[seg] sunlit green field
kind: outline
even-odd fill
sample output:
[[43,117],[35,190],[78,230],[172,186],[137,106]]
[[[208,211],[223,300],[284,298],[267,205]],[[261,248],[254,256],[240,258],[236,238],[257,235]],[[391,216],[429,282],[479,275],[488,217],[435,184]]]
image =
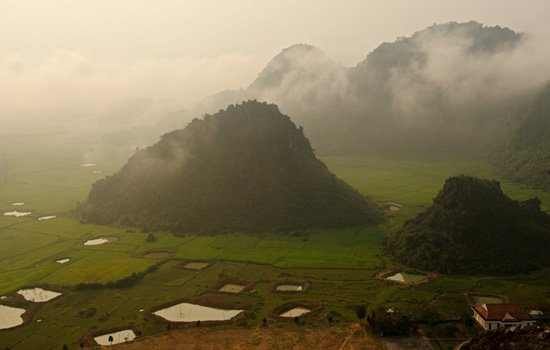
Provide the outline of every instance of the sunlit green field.
[[[77,349],[82,335],[92,330],[130,324],[140,325],[147,335],[164,331],[167,326],[155,323],[138,311],[181,297],[202,295],[221,278],[234,278],[255,282],[254,292],[248,295],[222,296],[229,300],[255,304],[254,310],[244,322],[248,325],[258,325],[270,309],[288,300],[297,299],[315,300],[324,303],[323,316],[332,311],[338,321],[356,320],[352,306],[366,303],[371,311],[379,307],[396,307],[410,314],[419,314],[429,305],[436,305],[442,316],[449,317],[469,314],[466,292],[481,292],[507,295],[511,301],[535,306],[550,289],[550,279],[545,271],[509,278],[448,276],[418,287],[404,286],[374,279],[377,272],[396,267],[381,257],[383,240],[389,230],[429,206],[448,177],[462,173],[494,179],[491,167],[480,160],[457,159],[443,155],[424,157],[409,155],[389,158],[379,155],[356,157],[321,157],[329,169],[361,192],[370,195],[379,203],[395,202],[405,206],[400,212],[385,211],[390,221],[377,227],[286,235],[267,233],[252,235],[238,233],[215,236],[190,235],[177,237],[165,232],[153,232],[157,242],[146,243],[147,234],[129,227],[107,227],[81,223],[74,209],[83,201],[95,181],[118,170],[134,150],[103,146],[98,137],[55,133],[49,132],[30,134],[18,132],[8,136],[0,134],[0,213],[16,211],[32,213],[25,217],[0,216],[0,296],[6,296],[0,303],[27,305],[14,293],[24,286],[53,285],[67,288],[67,294],[39,307],[26,325],[12,329],[0,330],[0,348],[23,349],[61,349],[64,344]],[[109,283],[146,270],[156,263],[161,266],[130,287],[75,291],[70,289],[80,283]],[[310,280],[313,288],[305,295],[271,294],[269,284],[282,280]],[[538,195],[546,211],[550,208],[550,195],[502,182],[503,189],[511,198],[524,199]],[[178,267],[185,260],[213,260],[212,266],[198,272]],[[103,236],[115,236],[118,241],[96,246],[85,246],[84,241]],[[145,259],[144,254],[155,251],[170,252],[169,258],[161,260]],[[61,265],[55,261],[61,258],[71,258],[70,262]],[[37,220],[45,216],[57,216],[48,220]],[[25,202],[20,206],[12,206],[16,202]]]

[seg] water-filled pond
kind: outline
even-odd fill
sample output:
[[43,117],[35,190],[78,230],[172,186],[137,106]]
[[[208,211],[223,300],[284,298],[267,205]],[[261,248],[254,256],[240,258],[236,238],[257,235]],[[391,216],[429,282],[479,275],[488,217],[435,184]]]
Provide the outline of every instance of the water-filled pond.
[[83,167],[92,167],[97,165],[94,163],[85,163],[80,165]]
[[25,204],[25,202],[14,202],[10,204],[13,206],[21,206]]
[[56,260],[57,263],[62,264],[66,263],[70,261],[70,258],[64,258]]
[[479,306],[485,304],[501,304],[503,303],[503,299],[499,297],[483,296],[474,296],[473,298],[474,306]]
[[244,290],[246,286],[237,284],[233,284],[229,283],[227,284],[226,284],[219,289],[220,292],[236,293],[240,293],[243,289]]
[[0,329],[6,329],[18,326],[24,323],[22,315],[26,310],[24,309],[16,308],[3,305],[0,305]]
[[301,285],[283,284],[279,285],[276,288],[277,291],[301,291],[303,290],[303,286]]
[[200,270],[205,268],[210,264],[206,262],[190,262],[185,265],[184,264],[184,268],[196,270]]
[[56,216],[44,216],[37,219],[40,221],[43,220],[48,220],[56,218]]
[[62,293],[47,290],[40,288],[35,288],[31,289],[23,289],[16,292],[23,296],[27,301],[36,302],[46,302],[55,298],[61,295]]
[[118,241],[118,238],[116,237],[100,237],[95,239],[94,239],[84,242],[84,245],[90,246],[95,245],[99,245],[111,242]]
[[428,278],[424,275],[420,275],[404,273],[405,272],[400,272],[390,276],[386,277],[386,279],[393,281],[401,282],[406,283],[414,283],[422,281]]
[[[102,345],[107,345],[123,343],[129,341],[133,340],[136,336],[132,329],[128,329],[120,331],[93,337],[97,344]],[[109,341],[109,337],[112,337],[113,341],[111,342]]]
[[279,315],[282,317],[296,317],[301,316],[310,312],[311,310],[308,309],[303,307],[295,307]]
[[220,321],[229,320],[245,310],[229,310],[213,308],[184,302],[161,310],[155,311],[154,314],[172,322],[185,322],[208,321]]
[[3,216],[12,216],[19,217],[26,216],[32,214],[31,212],[25,212],[13,211],[11,212],[4,212]]

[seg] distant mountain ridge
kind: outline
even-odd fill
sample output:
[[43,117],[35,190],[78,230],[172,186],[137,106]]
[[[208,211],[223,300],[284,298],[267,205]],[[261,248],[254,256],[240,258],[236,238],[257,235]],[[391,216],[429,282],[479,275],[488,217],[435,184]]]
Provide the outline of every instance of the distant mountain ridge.
[[[248,87],[238,90],[226,90],[206,98],[192,111],[180,114],[181,119],[173,118],[157,129],[149,129],[156,134],[182,127],[189,117],[215,112],[229,105],[252,99],[277,104],[283,112],[292,116],[295,123],[302,126],[315,149],[324,154],[415,153],[440,152],[470,156],[486,156],[499,145],[492,157],[507,177],[546,190],[550,188],[549,179],[543,174],[549,153],[541,140],[540,147],[524,148],[522,155],[508,142],[502,142],[502,134],[512,135],[511,127],[515,128],[528,113],[524,110],[550,79],[550,73],[538,66],[521,65],[532,52],[527,45],[529,36],[498,26],[486,26],[474,21],[465,23],[450,23],[434,25],[392,42],[382,43],[354,67],[345,67],[333,60],[317,47],[304,44],[297,44],[283,50],[272,59]],[[115,133],[106,138],[106,142],[131,142],[148,130],[134,129],[130,138]],[[525,135],[520,138],[531,139],[533,135]]]
[[425,270],[433,270],[445,273],[479,273],[499,275],[506,274],[525,273],[550,264],[550,217],[540,209],[540,201],[536,198],[520,202],[512,200],[503,193],[498,182],[474,178],[465,175],[448,179],[431,206],[413,219],[406,222],[401,230],[389,236],[386,243],[387,254],[392,258],[406,265]]
[[492,161],[496,166],[502,176],[513,181],[550,192],[550,83],[533,98],[518,108],[513,112],[511,125],[507,128],[492,152]]
[[495,136],[495,125],[501,122],[502,111],[507,109],[510,95],[494,96],[497,86],[474,86],[480,76],[489,82],[500,83],[498,73],[493,73],[478,62],[489,62],[513,50],[521,44],[523,36],[507,28],[491,27],[472,21],[467,23],[451,23],[436,25],[415,33],[410,37],[382,44],[370,53],[356,67],[346,68],[335,62],[318,48],[303,44],[291,46],[274,57],[248,88],[236,91],[227,91],[206,99],[199,109],[205,111],[218,109],[235,99],[255,99],[276,103],[284,111],[292,115],[296,123],[304,127],[315,148],[324,152],[347,153],[397,152],[405,150],[431,151],[436,144],[440,151],[476,152],[491,145]]
[[177,233],[264,232],[292,231],[310,229],[358,227],[378,222],[383,218],[381,209],[370,200],[330,173],[325,165],[316,158],[306,137],[275,105],[250,101],[193,121],[186,128],[165,134],[158,143],[136,153],[119,172],[95,183],[82,209],[82,217],[91,222],[102,224],[118,223],[150,230],[168,230]]

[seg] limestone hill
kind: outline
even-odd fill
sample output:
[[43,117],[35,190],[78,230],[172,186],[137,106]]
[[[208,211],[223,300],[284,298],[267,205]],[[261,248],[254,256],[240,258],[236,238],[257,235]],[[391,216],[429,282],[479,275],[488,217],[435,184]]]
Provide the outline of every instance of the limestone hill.
[[119,223],[144,229],[162,229],[179,233],[192,232],[212,233],[242,231],[246,232],[287,231],[306,229],[338,228],[363,226],[382,220],[381,210],[372,202],[329,172],[326,166],[316,158],[308,140],[286,115],[281,114],[275,105],[250,101],[236,106],[230,105],[226,110],[194,120],[184,129],[165,134],[158,143],[136,153],[119,172],[95,183],[82,210],[82,217],[91,222],[103,224]]
[[547,85],[540,93],[526,103],[520,105],[512,114],[514,120],[502,136],[493,153],[493,160],[499,171],[505,178],[550,192],[550,85]]
[[498,182],[474,178],[469,176],[461,176],[448,179],[431,206],[415,218],[406,222],[402,229],[388,238],[386,248],[389,255],[396,260],[410,266],[427,270],[435,270],[445,273],[478,273],[503,274],[524,273],[536,269],[541,265],[550,265],[550,257],[547,252],[550,247],[550,217],[540,209],[540,201],[536,198],[520,202],[509,198],[502,191]]

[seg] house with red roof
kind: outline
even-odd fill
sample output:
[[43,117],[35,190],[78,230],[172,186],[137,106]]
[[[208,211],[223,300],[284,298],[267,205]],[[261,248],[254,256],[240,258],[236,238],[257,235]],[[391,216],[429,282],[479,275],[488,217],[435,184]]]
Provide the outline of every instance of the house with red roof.
[[535,321],[528,315],[520,304],[482,304],[484,305],[472,307],[474,314],[474,318],[479,325],[485,330],[489,330],[504,327],[510,327],[523,328],[535,324]]

